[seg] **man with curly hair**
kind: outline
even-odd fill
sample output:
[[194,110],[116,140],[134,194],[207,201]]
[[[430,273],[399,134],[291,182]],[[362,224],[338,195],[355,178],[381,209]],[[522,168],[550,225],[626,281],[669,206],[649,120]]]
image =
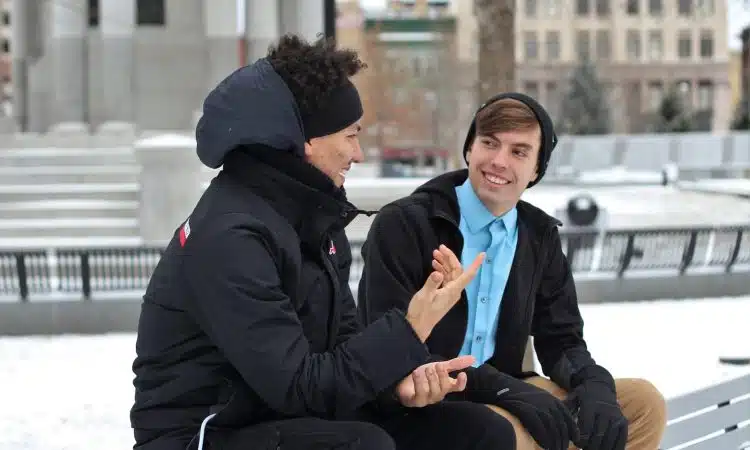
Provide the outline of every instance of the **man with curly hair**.
[[[394,450],[397,445],[386,432],[365,419],[395,398],[414,407],[437,402],[447,393],[463,390],[467,379],[458,372],[474,363],[470,356],[428,365],[429,354],[424,343],[435,325],[454,304],[481,264],[481,254],[460,278],[446,282],[438,271],[428,276],[406,312],[393,311],[366,328],[360,326],[349,283],[351,251],[343,229],[360,211],[347,201],[342,187],[350,165],[364,159],[358,140],[362,110],[359,94],[350,79],[365,66],[353,51],[339,49],[324,39],[311,44],[293,35],[283,37],[267,56],[230,74],[207,96],[196,132],[198,158],[210,168],[223,167],[185,221],[177,227],[146,289],[139,322],[134,370],[135,401],[130,414],[137,450],[234,449],[333,449]],[[502,449],[501,441],[512,441],[512,425],[503,423],[488,430],[475,427],[470,449]],[[415,388],[414,379],[437,383],[437,395],[426,396]]]

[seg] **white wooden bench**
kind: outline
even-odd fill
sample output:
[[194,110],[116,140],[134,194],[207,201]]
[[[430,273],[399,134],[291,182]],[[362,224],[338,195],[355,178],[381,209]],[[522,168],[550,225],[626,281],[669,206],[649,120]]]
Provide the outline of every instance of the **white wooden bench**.
[[667,428],[660,448],[664,450],[671,449],[700,450],[739,450],[750,449],[750,373],[716,385],[670,399],[667,404],[668,414]]

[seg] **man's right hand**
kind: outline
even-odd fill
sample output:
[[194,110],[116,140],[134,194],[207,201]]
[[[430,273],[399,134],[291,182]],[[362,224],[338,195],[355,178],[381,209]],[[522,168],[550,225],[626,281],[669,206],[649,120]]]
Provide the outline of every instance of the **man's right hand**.
[[[411,299],[406,314],[406,318],[422,342],[426,341],[435,326],[459,300],[463,291],[476,275],[484,259],[485,253],[481,252],[475,259],[469,268],[454,279],[444,281],[445,277],[443,273],[439,271],[431,273],[424,285]],[[447,251],[455,258],[450,250],[441,245],[441,251]]]

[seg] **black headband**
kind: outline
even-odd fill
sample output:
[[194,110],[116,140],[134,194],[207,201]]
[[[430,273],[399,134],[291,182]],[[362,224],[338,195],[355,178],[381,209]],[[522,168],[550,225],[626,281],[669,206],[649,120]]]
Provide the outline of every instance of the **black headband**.
[[353,124],[363,116],[363,108],[359,94],[354,84],[347,80],[344,84],[338,87],[330,93],[323,106],[302,117],[305,137],[306,142],[313,138],[329,135],[337,132]]

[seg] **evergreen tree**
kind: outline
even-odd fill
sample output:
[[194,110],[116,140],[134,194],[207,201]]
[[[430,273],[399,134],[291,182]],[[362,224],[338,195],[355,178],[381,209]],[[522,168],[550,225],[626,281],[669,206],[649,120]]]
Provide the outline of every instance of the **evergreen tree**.
[[562,101],[558,126],[562,133],[577,135],[608,134],[611,130],[611,118],[606,96],[606,90],[598,78],[595,66],[588,61],[584,62],[578,66],[571,77],[569,89]]
[[676,87],[672,87],[664,95],[654,118],[653,131],[661,133],[678,133],[691,131],[693,128],[691,119],[685,108]]

